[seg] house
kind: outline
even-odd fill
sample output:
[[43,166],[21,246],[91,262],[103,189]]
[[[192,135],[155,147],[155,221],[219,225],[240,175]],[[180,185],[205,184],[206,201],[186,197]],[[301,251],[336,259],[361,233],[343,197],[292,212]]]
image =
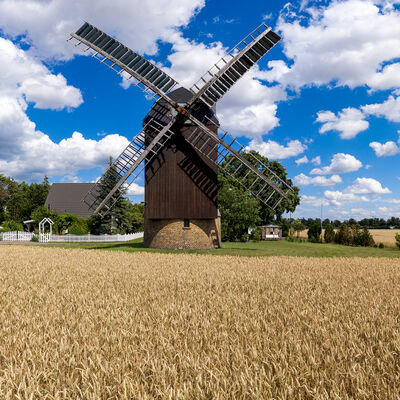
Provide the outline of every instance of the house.
[[282,240],[282,230],[281,226],[275,225],[266,225],[264,226],[263,227],[262,240]]
[[92,187],[94,183],[54,183],[51,187],[46,200],[45,205],[48,209],[56,212],[60,214],[64,214],[68,213],[76,215],[80,218],[87,219],[93,214],[93,210],[90,210],[88,205],[82,201],[85,196]]

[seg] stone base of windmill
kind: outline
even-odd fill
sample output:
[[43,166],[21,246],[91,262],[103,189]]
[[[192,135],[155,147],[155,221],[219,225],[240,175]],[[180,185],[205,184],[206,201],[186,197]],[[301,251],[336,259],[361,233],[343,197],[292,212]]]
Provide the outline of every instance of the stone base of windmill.
[[145,219],[144,232],[144,247],[158,249],[194,249],[194,250],[219,248],[221,245],[221,225],[220,218],[215,219],[196,219],[192,220],[172,219],[155,220],[149,219]]

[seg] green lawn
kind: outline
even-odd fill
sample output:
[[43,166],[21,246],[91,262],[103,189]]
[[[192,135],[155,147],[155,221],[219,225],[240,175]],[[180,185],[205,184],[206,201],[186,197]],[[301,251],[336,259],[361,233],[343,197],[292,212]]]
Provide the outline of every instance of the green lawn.
[[76,243],[57,245],[46,245],[57,247],[72,249],[76,248],[95,249],[114,251],[120,251],[135,252],[140,251],[170,253],[188,253],[243,256],[292,256],[315,257],[379,257],[400,258],[400,251],[395,248],[386,248],[382,249],[376,248],[370,248],[354,247],[331,244],[295,243],[285,241],[267,242],[231,243],[223,243],[222,248],[213,250],[156,250],[143,248],[142,243],[142,238],[134,241],[125,243]]

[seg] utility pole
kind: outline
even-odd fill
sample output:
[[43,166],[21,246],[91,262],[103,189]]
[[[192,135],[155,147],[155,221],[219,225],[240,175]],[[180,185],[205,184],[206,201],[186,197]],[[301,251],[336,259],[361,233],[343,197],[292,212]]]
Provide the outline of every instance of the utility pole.
[[321,227],[321,241],[322,243],[323,236],[322,231],[323,233],[323,225],[322,221],[323,215],[323,203],[321,199],[321,217],[320,221]]

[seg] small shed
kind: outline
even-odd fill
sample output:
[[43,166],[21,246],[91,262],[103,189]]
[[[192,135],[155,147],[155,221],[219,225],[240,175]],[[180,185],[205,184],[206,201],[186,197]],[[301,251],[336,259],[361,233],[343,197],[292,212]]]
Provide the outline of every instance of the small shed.
[[282,227],[278,225],[266,225],[262,227],[263,229],[262,240],[282,240]]

